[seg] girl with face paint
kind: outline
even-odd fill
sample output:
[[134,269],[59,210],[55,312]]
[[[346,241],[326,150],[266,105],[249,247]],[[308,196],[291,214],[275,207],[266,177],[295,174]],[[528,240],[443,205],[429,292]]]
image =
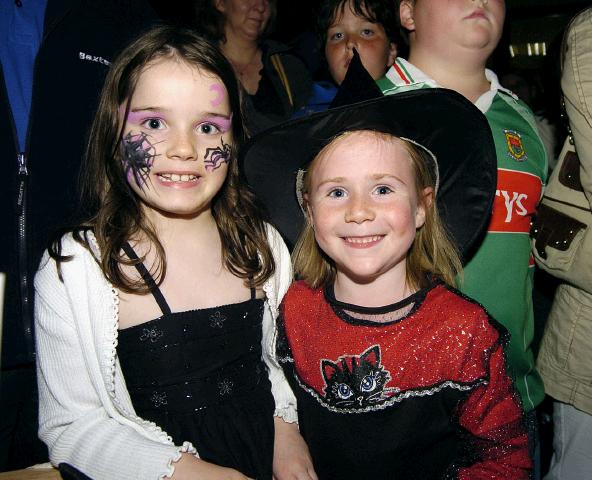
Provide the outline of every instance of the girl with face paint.
[[89,142],[84,169],[84,206],[88,220],[56,236],[36,276],[40,407],[40,437],[47,443],[53,464],[68,463],[93,478],[196,478],[269,479],[291,473],[309,479],[316,479],[307,450],[295,426],[294,397],[278,365],[271,360],[274,347],[273,326],[279,303],[291,280],[290,257],[278,233],[260,218],[252,193],[240,182],[236,153],[244,138],[237,83],[230,65],[212,45],[188,31],[161,26],[143,35],[126,49],[114,63],[105,84]]

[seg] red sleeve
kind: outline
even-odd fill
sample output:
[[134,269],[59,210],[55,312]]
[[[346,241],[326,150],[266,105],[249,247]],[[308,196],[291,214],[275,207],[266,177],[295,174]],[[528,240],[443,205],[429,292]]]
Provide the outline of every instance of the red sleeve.
[[528,479],[532,463],[528,450],[528,440],[523,414],[511,379],[507,373],[502,345],[498,344],[492,352],[489,361],[489,381],[472,392],[460,406],[458,412],[460,425],[465,429],[471,438],[469,442],[473,461],[470,466],[460,468],[458,478],[462,480],[497,479]]

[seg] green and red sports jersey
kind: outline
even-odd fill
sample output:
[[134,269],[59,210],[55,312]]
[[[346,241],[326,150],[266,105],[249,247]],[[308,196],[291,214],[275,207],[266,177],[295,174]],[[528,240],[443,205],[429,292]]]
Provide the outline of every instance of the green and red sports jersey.
[[[545,149],[538,133],[534,117],[530,109],[511,92],[501,87],[494,73],[487,70],[486,75],[492,87],[474,103],[485,115],[491,128],[497,153],[498,177],[493,210],[486,237],[474,256],[465,267],[461,291],[481,303],[489,313],[507,328],[511,335],[508,353],[508,363],[526,412],[534,409],[544,398],[543,382],[535,369],[535,361],[531,346],[534,334],[534,318],[532,297],[534,266],[529,237],[530,224],[547,178],[547,159]],[[398,93],[412,89],[438,87],[437,83],[404,59],[397,59],[395,63],[377,83],[385,95]],[[471,132],[458,132],[457,138],[451,138],[450,142],[457,142],[462,149],[462,137]]]

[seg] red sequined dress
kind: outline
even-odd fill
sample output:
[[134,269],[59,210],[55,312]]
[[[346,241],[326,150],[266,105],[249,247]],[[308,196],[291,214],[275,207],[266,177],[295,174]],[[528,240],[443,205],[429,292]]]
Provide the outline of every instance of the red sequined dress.
[[436,283],[393,305],[377,308],[367,308],[339,302],[334,297],[332,288],[311,290],[303,281],[293,284],[283,301],[278,327],[278,358],[297,397],[300,430],[310,449],[316,471],[321,479],[434,479],[439,478],[480,479],[527,479],[531,463],[527,448],[527,436],[518,397],[506,369],[503,346],[508,333],[476,303],[440,283]]

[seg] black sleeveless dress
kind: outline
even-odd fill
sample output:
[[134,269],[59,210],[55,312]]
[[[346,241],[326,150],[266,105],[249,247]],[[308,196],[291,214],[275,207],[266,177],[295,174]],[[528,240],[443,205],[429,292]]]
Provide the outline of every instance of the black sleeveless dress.
[[[163,314],[159,318],[119,331],[117,353],[133,405],[137,415],[156,424],[169,434],[177,446],[188,440],[196,447],[201,458],[218,465],[233,468],[250,477],[263,480],[272,478],[274,427],[273,423],[274,403],[266,367],[262,359],[262,323],[264,300],[255,298],[255,290],[251,288],[251,299],[244,302],[216,307],[173,313],[144,265],[139,263],[136,267],[149,287]],[[124,249],[128,257],[138,259],[129,245]]]

